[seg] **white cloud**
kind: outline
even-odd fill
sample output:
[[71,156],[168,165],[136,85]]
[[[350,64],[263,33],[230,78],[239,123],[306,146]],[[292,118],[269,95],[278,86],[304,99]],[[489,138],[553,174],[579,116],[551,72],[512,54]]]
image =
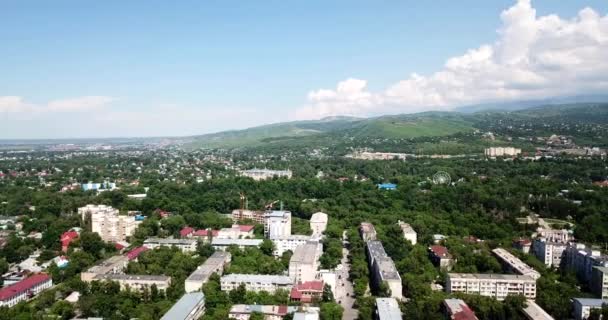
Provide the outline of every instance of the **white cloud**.
[[103,107],[116,99],[104,96],[87,96],[50,101],[43,104],[37,104],[25,102],[23,98],[19,96],[0,96],[0,113],[35,113],[60,112],[78,112],[95,110]]
[[495,43],[482,45],[460,56],[449,58],[441,70],[427,76],[413,74],[408,78],[398,82],[379,92],[370,92],[367,88],[367,81],[359,79],[349,79],[339,82],[336,89],[319,89],[308,94],[309,104],[296,111],[296,118],[316,118],[335,115],[354,115],[365,116],[370,114],[415,112],[426,110],[444,110],[460,105],[521,99],[540,99],[549,97],[606,92],[608,88],[608,15],[602,16],[590,8],[584,8],[573,19],[563,19],[555,15],[537,16],[529,0],[519,0],[515,5],[500,14],[502,25],[498,31],[498,38]]

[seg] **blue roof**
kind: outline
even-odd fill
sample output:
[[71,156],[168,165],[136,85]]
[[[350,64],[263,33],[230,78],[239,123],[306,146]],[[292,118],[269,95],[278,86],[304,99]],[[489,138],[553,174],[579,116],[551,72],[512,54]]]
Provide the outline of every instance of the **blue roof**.
[[381,184],[378,184],[378,188],[383,189],[396,189],[397,187],[397,185],[392,183],[385,183]]
[[204,302],[204,293],[200,292],[185,293],[160,320],[174,320],[187,319],[191,312],[196,308],[198,304],[202,301]]

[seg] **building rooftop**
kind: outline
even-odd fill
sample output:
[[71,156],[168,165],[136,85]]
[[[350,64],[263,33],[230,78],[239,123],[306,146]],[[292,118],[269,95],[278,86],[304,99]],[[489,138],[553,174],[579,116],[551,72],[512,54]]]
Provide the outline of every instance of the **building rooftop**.
[[320,212],[315,212],[311,217],[310,222],[324,223],[328,222],[328,216],[326,213]]
[[293,284],[293,280],[290,277],[281,275],[267,275],[245,274],[229,274],[221,277],[221,281],[237,283],[257,282],[260,283],[270,283],[282,285],[288,285]]
[[383,257],[388,256],[385,251],[381,242],[376,240],[369,240],[371,241],[367,241],[367,246],[369,254],[374,258],[372,259],[378,259],[379,257]]
[[99,275],[94,278],[96,280],[108,280],[112,281],[127,280],[131,280],[152,281],[159,281],[163,282],[170,281],[171,278],[169,276],[159,275],[139,275],[117,274],[106,274],[104,275]]
[[475,314],[470,308],[463,300],[459,299],[445,299],[443,303],[446,308],[447,312],[451,315],[453,319],[460,320],[476,320],[478,319]]
[[376,304],[378,315],[379,320],[402,320],[402,315],[397,300],[394,298],[376,298]]
[[320,243],[315,241],[309,241],[302,245],[297,246],[290,260],[290,263],[294,262],[295,263],[299,263],[314,264],[318,258],[322,250],[320,247]]
[[377,260],[377,261],[382,279],[382,280],[386,281],[387,280],[396,280],[401,281],[401,280],[400,276],[392,259],[388,257],[382,257]]
[[528,275],[534,278],[540,278],[540,273],[531,267],[526,264],[518,258],[506,250],[502,248],[497,248],[491,251],[498,257],[506,263],[513,269],[517,272],[524,275]]
[[429,250],[436,256],[440,258],[444,258],[451,259],[452,257],[447,248],[443,246],[439,245],[433,245],[429,247]]
[[491,274],[469,273],[448,273],[448,277],[451,278],[472,279],[483,280],[492,280],[490,279],[499,280],[513,281],[515,280],[528,281],[535,282],[535,279],[529,276],[512,274]]
[[46,274],[37,274],[29,277],[16,283],[1,289],[0,290],[0,301],[4,301],[9,299],[26,291],[39,284],[50,280],[50,277]]
[[527,306],[521,310],[528,316],[529,319],[540,320],[554,320],[554,318],[550,315],[532,300],[528,299],[527,302]]
[[186,239],[164,238],[149,238],[144,241],[144,245],[148,243],[148,244],[152,243],[153,244],[155,243],[167,245],[191,245],[198,242],[197,241],[196,239]]
[[601,307],[604,304],[608,304],[608,299],[585,298],[584,298],[573,298],[572,300],[576,302],[577,302],[583,306],[597,307]]
[[122,269],[128,262],[128,257],[121,255],[116,255],[118,256],[113,256],[89,268],[86,272],[98,274],[104,274],[108,273],[112,271],[116,268]]
[[140,247],[135,248],[127,253],[126,255],[129,260],[133,260],[137,258],[140,254],[150,249],[144,246],[140,246]]
[[214,238],[212,241],[212,245],[225,246],[233,245],[242,246],[259,246],[263,241],[263,239],[224,239]]
[[262,313],[266,315],[274,315],[283,316],[296,310],[296,307],[289,307],[285,305],[251,305],[237,304],[232,306],[230,310],[230,314],[249,314],[254,312],[258,312]]
[[216,251],[200,266],[193,272],[190,275],[185,281],[203,281],[209,278],[210,275],[214,273],[217,269],[231,259],[231,254],[228,252]]
[[188,319],[189,314],[202,302],[204,303],[205,295],[201,292],[194,292],[190,293],[187,293],[182,296],[160,320],[183,320]]
[[282,218],[286,215],[291,215],[291,213],[290,211],[280,210],[274,210],[272,211],[268,211],[264,213],[264,217],[269,218]]

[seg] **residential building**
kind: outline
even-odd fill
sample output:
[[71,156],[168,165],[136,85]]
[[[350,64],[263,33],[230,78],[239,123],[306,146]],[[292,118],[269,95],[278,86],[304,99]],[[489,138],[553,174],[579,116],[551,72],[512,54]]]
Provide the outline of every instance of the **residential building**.
[[211,244],[216,250],[220,250],[225,251],[231,246],[236,246],[242,249],[249,247],[259,247],[262,243],[264,239],[218,239],[214,238]]
[[79,208],[78,211],[84,222],[90,215],[91,223],[91,231],[99,234],[102,239],[107,242],[115,242],[124,241],[133,234],[137,227],[142,221],[137,219],[133,216],[123,215],[119,215],[119,211],[109,206],[101,205],[87,205],[87,206]]
[[264,320],[282,320],[284,316],[297,310],[297,307],[289,307],[285,305],[275,306],[277,305],[250,305],[238,304],[232,306],[228,315],[230,319],[243,320],[249,320],[252,313],[256,312],[264,314]]
[[415,156],[412,154],[399,153],[377,152],[371,152],[365,151],[363,152],[356,152],[352,154],[345,156],[352,158],[366,160],[405,160],[409,156]]
[[149,238],[144,241],[144,246],[149,247],[147,248],[153,249],[164,246],[175,247],[179,249],[183,252],[195,252],[197,248],[197,239],[186,239],[164,238]]
[[534,240],[532,247],[533,254],[548,267],[560,268],[562,258],[567,247],[567,243],[549,241],[544,238],[538,238]]
[[189,293],[185,293],[165,314],[160,320],[197,320],[204,314],[205,308],[205,295],[201,292],[193,292]]
[[550,315],[537,304],[532,300],[528,299],[526,303],[528,305],[522,309],[522,311],[525,317],[530,320],[554,320],[554,318]]
[[451,270],[456,261],[450,253],[449,253],[447,248],[441,245],[433,245],[428,248],[430,258],[433,263],[438,266],[442,269],[449,271]]
[[106,181],[102,183],[91,183],[93,182],[85,183],[81,184],[81,189],[84,191],[88,191],[92,190],[99,191],[112,190],[116,189],[116,184],[114,183],[108,182]]
[[292,176],[292,170],[280,170],[258,169],[251,169],[249,170],[245,170],[241,171],[241,176],[249,177],[257,181],[263,180],[270,179],[276,176],[280,178],[283,177],[290,179]]
[[288,291],[290,291],[293,286],[293,281],[289,276],[275,275],[266,275],[244,274],[229,274],[221,277],[221,291],[230,291],[236,289],[242,284],[244,284],[247,291],[256,291],[254,292],[265,291],[273,294],[276,290],[282,289]]
[[297,247],[292,256],[289,263],[289,275],[293,280],[294,283],[302,283],[315,280],[317,276],[317,270],[319,266],[319,260],[323,252],[323,247],[321,243],[317,241],[310,241]]
[[311,281],[297,284],[291,289],[290,296],[291,301],[298,302],[306,303],[310,303],[314,301],[321,301],[324,285],[323,281]]
[[291,235],[291,212],[282,210],[280,211],[270,211],[265,214],[264,228],[265,236],[270,239],[278,238],[287,236]]
[[280,257],[284,252],[289,251],[295,252],[296,248],[302,245],[311,240],[311,236],[303,235],[291,235],[287,236],[284,236],[272,239],[275,246],[275,249],[273,253],[274,256]]
[[116,274],[106,274],[97,276],[92,280],[97,281],[111,281],[118,282],[122,291],[128,288],[132,290],[143,291],[145,288],[150,289],[154,284],[158,290],[167,290],[171,283],[171,277],[160,275],[138,275]]
[[127,265],[129,261],[128,256],[118,255],[109,258],[91,267],[85,271],[81,273],[81,280],[85,282],[91,282],[99,275],[112,274],[116,274],[123,273],[123,270]]
[[397,223],[401,229],[403,233],[404,239],[409,240],[414,246],[417,242],[417,234],[414,230],[409,224],[399,220]]
[[326,213],[320,212],[316,212],[311,216],[310,223],[310,227],[312,231],[313,235],[318,235],[322,234],[326,230],[328,222],[328,216]]
[[519,239],[514,239],[512,245],[514,248],[519,250],[526,254],[528,254],[529,253],[531,248],[532,242],[530,239],[522,238],[517,238]]
[[375,315],[378,320],[402,320],[402,314],[398,302],[395,298],[376,298],[376,311]]
[[583,298],[572,298],[573,303],[574,315],[575,320],[583,320],[588,319],[591,313],[591,310],[596,309],[601,309],[603,305],[608,304],[608,300],[603,299]]
[[388,286],[392,298],[402,299],[402,283],[401,278],[395,266],[393,261],[386,253],[380,241],[373,241],[367,241],[366,245],[370,272],[372,275],[372,281],[371,285],[375,288],[380,288],[381,284],[384,283]]
[[484,152],[485,156],[490,157],[499,157],[516,156],[520,154],[521,154],[521,149],[512,147],[489,147],[491,148],[486,148]]
[[145,246],[141,246],[133,249],[127,253],[126,252],[126,257],[127,257],[129,261],[138,260],[136,259],[140,256],[139,255],[148,250],[149,250],[149,248]]
[[468,294],[477,294],[494,298],[498,300],[504,300],[509,294],[522,295],[530,300],[536,298],[536,280],[528,276],[503,274],[477,274],[449,273],[446,283],[446,293],[462,292]]
[[592,271],[593,267],[597,266],[602,267],[608,267],[608,256],[602,255],[600,251],[587,248],[582,244],[576,244],[572,243],[566,248],[565,253],[562,259],[562,266],[568,269],[574,270],[579,280],[585,283],[589,283],[591,281]]
[[52,285],[52,278],[46,274],[40,274],[33,275],[18,282],[0,289],[0,307],[12,307],[19,303],[19,302],[28,300],[42,291],[51,287]]
[[195,229],[191,227],[187,226],[180,230],[180,237],[182,238],[186,238],[192,236],[193,232],[194,234]]
[[569,243],[567,242],[575,241],[571,231],[566,229],[553,229],[537,228],[537,236],[545,239],[550,242]]
[[224,228],[220,229],[214,237],[221,239],[236,239],[253,238],[254,236],[253,229],[254,231],[254,225],[243,225],[233,224],[231,228]]
[[228,252],[216,251],[201,265],[193,272],[189,276],[185,281],[185,290],[187,293],[197,291],[199,291],[202,287],[209,279],[213,273],[222,274],[225,266],[231,262],[231,254]]
[[60,236],[60,240],[62,248],[62,252],[67,252],[70,243],[77,238],[78,238],[79,234],[76,230],[70,230],[65,232]]
[[453,299],[444,299],[443,304],[445,311],[447,319],[454,320],[478,320],[478,319],[473,311],[463,300],[459,299],[451,298]]
[[243,220],[251,220],[258,224],[264,224],[264,218],[265,212],[263,211],[258,211],[242,209],[237,209],[232,211],[231,218],[232,216],[233,223],[237,223]]
[[590,285],[591,291],[596,294],[599,298],[604,299],[608,299],[608,267],[596,266],[592,268],[592,275]]
[[502,248],[497,248],[491,251],[494,253],[507,269],[521,275],[528,276],[535,280],[541,277],[540,273],[531,267],[526,264],[518,258],[506,250]]
[[365,241],[376,240],[377,234],[374,226],[370,223],[366,222],[362,222],[360,225],[359,230],[361,236],[364,242]]
[[119,213],[118,209],[116,209],[110,206],[104,205],[98,205],[90,204],[83,207],[78,208],[78,213],[83,221],[86,221],[88,215],[99,214],[116,215],[120,214]]

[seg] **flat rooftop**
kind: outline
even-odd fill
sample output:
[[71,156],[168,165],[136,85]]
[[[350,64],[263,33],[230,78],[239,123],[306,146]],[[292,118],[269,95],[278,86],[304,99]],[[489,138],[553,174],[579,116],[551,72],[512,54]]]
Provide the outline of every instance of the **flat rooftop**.
[[313,241],[309,241],[304,244],[297,247],[294,252],[290,260],[290,263],[301,263],[314,264],[319,256],[321,250],[319,242]]
[[212,274],[224,264],[231,259],[231,254],[227,252],[217,251],[212,255],[208,258],[205,262],[194,271],[190,275],[185,281],[202,281],[207,280],[210,276]]
[[109,274],[105,275],[99,275],[95,277],[95,279],[102,280],[129,280],[154,281],[163,282],[170,281],[171,278],[169,276],[159,275],[138,275],[118,274]]
[[523,275],[507,274],[491,274],[469,273],[448,273],[448,277],[451,279],[477,280],[492,280],[515,281],[525,281],[536,282],[532,277]]
[[243,246],[259,246],[263,241],[263,239],[225,239],[213,238],[211,245],[226,246],[232,245]]
[[379,320],[402,320],[402,315],[397,300],[394,298],[376,298],[376,304]]
[[550,315],[532,300],[527,299],[527,306],[521,310],[528,316],[529,319],[540,320],[554,320],[554,318]]
[[293,280],[290,277],[281,275],[266,275],[244,274],[229,274],[221,277],[221,282],[246,283],[256,282],[259,283],[269,283],[283,285],[288,285],[293,284]]
[[194,292],[190,293],[187,293],[182,296],[160,320],[183,320],[187,319],[190,314],[199,304],[204,303],[205,295],[201,292]]
[[149,238],[144,241],[144,245],[147,244],[154,243],[170,245],[191,245],[197,243],[198,239],[185,239],[165,238]]

